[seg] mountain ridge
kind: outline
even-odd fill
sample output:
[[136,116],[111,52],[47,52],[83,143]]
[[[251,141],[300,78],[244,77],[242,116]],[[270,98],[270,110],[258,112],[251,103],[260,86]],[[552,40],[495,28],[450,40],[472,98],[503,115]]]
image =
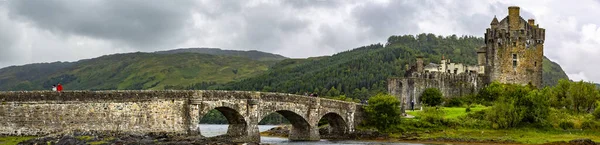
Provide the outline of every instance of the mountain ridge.
[[[359,98],[380,92],[385,92],[386,79],[395,76],[402,76],[405,70],[404,65],[408,63],[414,63],[413,57],[418,55],[426,57],[425,62],[438,62],[442,55],[456,62],[468,64],[475,64],[476,48],[484,43],[482,38],[470,36],[458,37],[454,35],[444,37],[431,34],[391,36],[385,45],[375,44],[352,49],[329,56],[324,56],[305,58],[287,58],[281,55],[258,51],[223,50],[216,48],[182,48],[164,51],[124,53],[105,55],[90,59],[84,59],[74,62],[62,62],[30,64],[21,66],[13,66],[0,69],[0,90],[43,90],[56,83],[61,82],[69,89],[94,90],[121,89],[211,89],[273,91],[288,93],[295,93],[314,92],[320,94],[346,95]],[[561,78],[568,78],[559,65],[545,58],[544,63],[544,77],[544,82],[555,82]]]

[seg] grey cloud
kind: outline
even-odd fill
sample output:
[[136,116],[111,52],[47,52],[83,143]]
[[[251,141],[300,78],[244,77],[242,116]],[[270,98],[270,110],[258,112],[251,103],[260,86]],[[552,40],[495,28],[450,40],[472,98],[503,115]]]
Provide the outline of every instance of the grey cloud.
[[353,10],[352,14],[357,20],[359,26],[363,27],[368,28],[371,35],[382,35],[388,34],[391,32],[395,32],[414,33],[418,32],[418,26],[414,22],[416,11],[415,6],[410,4],[406,1],[398,1],[393,0],[389,4],[385,4],[369,3],[359,6]]
[[297,8],[301,8],[318,7],[334,7],[339,5],[343,3],[345,1],[335,0],[285,0],[283,2]]
[[[1,10],[0,11],[0,62],[0,66],[4,66],[14,62],[19,57],[18,55],[19,51],[17,47],[16,49],[14,46],[18,40],[18,37],[20,37],[20,34],[14,29],[16,29],[14,25],[11,21],[9,21],[5,11]],[[1,2],[0,3],[0,8],[3,8],[3,6]]]
[[146,1],[138,0],[116,1],[82,1],[60,0],[45,0],[43,1],[8,1],[7,5],[10,15],[19,20],[23,20],[32,23],[37,27],[49,30],[60,35],[76,35],[87,36],[116,42],[141,49],[151,49],[157,47],[174,45],[177,37],[181,37],[180,33],[185,27],[187,21],[191,15],[190,10],[195,5],[186,1]]

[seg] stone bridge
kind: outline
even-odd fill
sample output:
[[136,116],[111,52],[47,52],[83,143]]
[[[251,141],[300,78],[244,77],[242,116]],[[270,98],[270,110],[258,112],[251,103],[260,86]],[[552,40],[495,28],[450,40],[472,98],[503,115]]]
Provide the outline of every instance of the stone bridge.
[[0,135],[40,135],[76,131],[102,131],[140,134],[155,133],[161,133],[195,135],[200,134],[199,119],[214,108],[219,111],[228,119],[229,125],[227,134],[242,142],[260,142],[260,135],[258,129],[258,123],[264,117],[271,113],[279,113],[289,120],[292,125],[289,140],[319,140],[320,136],[317,126],[319,120],[326,119],[330,124],[332,133],[341,135],[353,132],[356,125],[362,121],[363,112],[361,105],[347,102],[289,94],[239,91],[209,91],[197,90],[195,91],[70,91],[61,93],[46,91],[14,92],[0,92]]

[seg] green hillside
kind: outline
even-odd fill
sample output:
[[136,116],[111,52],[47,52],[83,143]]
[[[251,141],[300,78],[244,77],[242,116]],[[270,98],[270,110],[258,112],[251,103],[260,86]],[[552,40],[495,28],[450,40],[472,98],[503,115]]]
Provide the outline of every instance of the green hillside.
[[[0,90],[42,90],[49,89],[52,84],[62,83],[66,89],[75,90],[96,90],[119,89],[133,90],[144,89],[186,89],[191,87],[198,88],[205,88],[211,85],[229,82],[234,80],[246,78],[263,73],[277,61],[260,61],[242,57],[223,55],[211,55],[199,53],[190,53],[181,52],[177,53],[160,54],[158,53],[133,53],[109,55],[91,59],[83,60],[71,63],[53,63],[33,64],[21,66],[13,66],[0,69]],[[265,60],[274,60],[279,59],[278,57],[271,59],[267,57],[261,57]]]
[[[364,99],[377,93],[387,92],[387,84],[386,80],[391,77],[395,77],[403,75],[406,69],[404,66],[408,63],[413,63],[415,56],[424,56],[426,63],[431,62],[438,63],[442,56],[450,59],[454,62],[472,64],[476,63],[476,49],[484,44],[482,38],[466,36],[458,37],[454,35],[445,37],[428,34],[421,34],[416,36],[411,35],[397,36],[391,36],[385,46],[381,44],[370,45],[339,53],[329,57],[322,57],[318,59],[300,60],[284,60],[275,65],[275,67],[264,74],[236,82],[232,82],[217,88],[221,89],[238,90],[255,90],[294,93],[302,94],[306,92],[319,94],[322,96],[335,96],[344,94],[349,97],[355,98]],[[556,80],[567,77],[560,67],[557,64],[545,59],[544,64],[544,85],[553,85],[557,83]]]
[[226,56],[233,56],[249,58],[254,60],[267,61],[278,61],[283,60],[288,58],[285,57],[280,55],[263,52],[254,50],[243,51],[239,50],[224,50],[216,48],[183,48],[179,49],[164,51],[159,51],[154,53],[162,54],[166,54],[187,53],[197,53],[208,54]]
[[[425,62],[437,62],[444,56],[455,62],[470,64],[476,64],[476,49],[484,44],[482,38],[467,36],[459,37],[454,35],[444,37],[431,34],[422,34],[418,35],[391,36],[386,44],[374,44],[339,53],[332,56],[316,57],[304,59],[286,59],[282,56],[258,51],[248,51],[226,50],[207,48],[196,48],[180,49],[150,53],[133,53],[109,55],[75,62],[63,62],[32,64],[21,66],[13,66],[0,69],[0,90],[48,90],[52,84],[60,83],[64,84],[66,89],[77,90],[136,89],[208,89],[251,90],[294,93],[316,93],[323,96],[336,96],[344,94],[350,97],[364,99],[377,93],[386,92],[387,78],[400,76],[404,74],[406,63],[414,63],[414,56],[422,56],[426,58]],[[545,59],[544,64],[544,85],[555,85],[558,79],[567,77],[558,64]]]

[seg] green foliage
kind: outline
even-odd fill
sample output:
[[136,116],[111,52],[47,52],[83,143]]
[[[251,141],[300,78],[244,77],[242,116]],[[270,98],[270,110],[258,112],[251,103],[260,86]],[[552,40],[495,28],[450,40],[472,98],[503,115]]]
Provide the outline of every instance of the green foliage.
[[591,112],[591,111],[595,106],[596,101],[597,101],[600,96],[600,94],[593,83],[590,83],[581,81],[579,82],[575,82],[571,84],[568,90],[567,95],[567,96],[572,103],[571,108],[573,110],[577,112]]
[[390,95],[384,94],[379,94],[369,99],[369,104],[364,107],[366,115],[366,124],[376,128],[380,131],[384,132],[391,131],[390,128],[400,123],[401,122],[400,101],[395,97]]
[[487,86],[482,88],[478,93],[475,98],[476,99],[475,102],[480,103],[486,105],[491,105],[491,103],[492,103],[501,96],[502,92],[504,91],[503,84],[502,84],[498,82],[493,82]]
[[491,109],[489,109],[486,113],[486,120],[490,121],[492,123],[492,127],[495,128],[508,128],[515,127],[520,124],[522,119],[523,119],[524,109],[523,109],[519,106],[517,106],[513,105],[515,104],[514,100],[508,100],[504,101],[495,102]]
[[573,129],[575,128],[575,124],[573,122],[569,121],[562,121],[564,122],[560,122],[559,127],[564,130]]
[[468,99],[465,97],[454,97],[446,99],[446,101],[445,106],[448,107],[459,107],[463,106],[464,102],[467,102],[464,100]]
[[544,55],[543,62],[542,81],[542,85],[545,86],[551,87],[556,85],[559,80],[566,80],[570,79],[568,77],[561,67],[561,66],[556,63],[551,61],[547,58]]
[[596,130],[600,129],[600,123],[595,121],[587,120],[581,123],[581,128],[583,129]]
[[144,89],[209,89],[210,86],[214,86],[232,81],[235,79],[243,79],[264,73],[275,61],[260,61],[242,57],[227,55],[213,55],[197,53],[187,53],[179,52],[177,53],[134,53],[107,55],[96,58],[70,63],[61,63],[33,64],[21,66],[9,67],[0,69],[0,90],[49,90],[53,84],[61,83],[68,90],[98,90],[131,89],[135,90]]
[[572,102],[567,96],[569,89],[571,85],[571,81],[570,81],[566,79],[561,79],[555,87],[551,88],[552,92],[549,94],[551,105],[552,107],[559,108],[565,108],[569,107]]
[[329,97],[327,98],[337,100],[349,102],[360,103],[360,100],[347,97],[344,95],[339,95],[341,96],[333,97]]
[[600,106],[600,101],[597,101],[595,110],[594,111],[592,114],[596,120],[597,119],[600,120],[600,107],[597,106]]
[[598,89],[595,84],[581,81],[577,82],[572,82],[568,80],[560,80],[557,86],[552,88],[548,88],[548,93],[546,93],[549,97],[551,106],[555,108],[560,109],[565,108],[578,113],[583,112],[587,112],[591,113],[597,105],[596,101],[600,100],[600,93]]
[[213,109],[208,112],[208,113],[203,116],[202,117],[199,123],[202,124],[227,124],[228,122],[224,115],[222,113],[215,109]]
[[551,90],[547,89],[541,90],[536,90],[531,86],[523,86],[511,84],[500,84],[494,88],[502,91],[497,94],[499,97],[490,110],[486,113],[486,119],[491,122],[492,122],[493,128],[509,128],[516,127],[523,124],[533,124],[542,125],[546,124],[549,114],[550,105],[546,95]]
[[441,104],[443,100],[442,96],[443,97],[441,92],[436,88],[429,88],[425,89],[420,98],[421,98],[421,102],[426,105],[431,106],[436,106]]
[[420,119],[422,119],[424,121],[431,123],[431,124],[440,125],[444,122],[445,111],[439,107],[425,107],[423,111],[423,112],[420,113]]
[[259,125],[273,125],[286,124],[290,124],[289,120],[288,120],[282,115],[278,113],[271,113],[260,120]]

